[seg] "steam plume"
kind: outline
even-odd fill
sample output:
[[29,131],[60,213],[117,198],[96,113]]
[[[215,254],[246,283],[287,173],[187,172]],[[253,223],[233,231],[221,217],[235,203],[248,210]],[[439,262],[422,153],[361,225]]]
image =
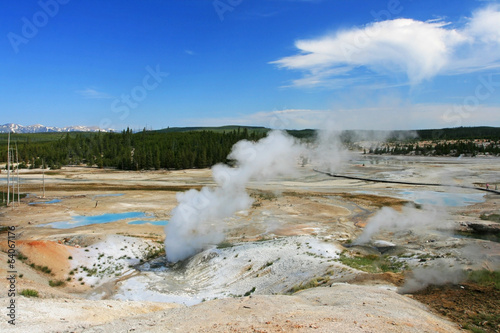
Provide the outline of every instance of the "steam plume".
[[413,270],[410,278],[406,280],[404,285],[398,289],[398,293],[404,294],[407,293],[411,293],[425,288],[430,285],[444,285],[449,283],[456,284],[464,280],[466,275],[463,269],[459,267],[450,267],[445,263],[434,265],[431,267],[417,268]]
[[252,200],[245,191],[246,184],[252,179],[268,179],[273,177],[292,173],[297,164],[297,160],[302,151],[302,147],[294,139],[283,132],[277,131],[272,131],[264,138],[257,142],[252,142],[245,140],[240,141],[234,145],[228,158],[234,160],[236,164],[235,168],[220,164],[216,165],[212,168],[213,178],[217,185],[215,188],[204,187],[200,191],[192,190],[177,194],[178,205],[173,211],[169,224],[165,227],[166,235],[165,244],[167,259],[172,262],[186,259],[210,245],[220,243],[224,238],[223,219],[230,216],[236,212],[250,207]]
[[308,155],[312,162],[321,170],[331,172],[339,169],[348,161],[351,155],[343,146],[340,138],[341,132],[332,129],[332,125],[330,128],[323,129],[317,132],[316,147],[313,149],[308,151]]
[[369,220],[363,232],[356,240],[354,244],[358,245],[368,243],[375,234],[383,230],[409,230],[416,231],[419,229],[427,230],[438,226],[441,228],[445,226],[446,214],[444,211],[440,211],[433,207],[424,207],[424,209],[420,210],[410,207],[404,206],[401,212],[398,212],[392,208],[388,207],[384,207],[375,215]]

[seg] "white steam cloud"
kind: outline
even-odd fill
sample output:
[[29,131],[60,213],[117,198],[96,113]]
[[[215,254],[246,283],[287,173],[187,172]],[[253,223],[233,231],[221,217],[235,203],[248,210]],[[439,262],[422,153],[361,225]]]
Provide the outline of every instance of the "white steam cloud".
[[298,165],[305,160],[330,171],[339,167],[341,163],[347,160],[349,155],[341,145],[338,132],[324,131],[319,131],[317,143],[308,148],[300,143],[296,139],[281,131],[270,131],[268,136],[256,142],[244,140],[236,142],[227,158],[235,161],[235,167],[219,164],[212,167],[212,173],[216,186],[203,188],[199,191],[193,189],[186,192],[177,194],[178,205],[172,212],[172,216],[169,223],[165,228],[166,236],[165,243],[166,255],[169,262],[176,262],[185,259],[208,247],[223,241],[225,237],[224,230],[225,223],[224,219],[231,216],[238,211],[247,209],[252,205],[252,200],[246,192],[246,184],[252,179],[265,180],[276,176],[293,175]]
[[224,218],[228,217],[238,211],[249,208],[252,202],[245,189],[246,184],[252,179],[268,179],[276,176],[292,174],[303,149],[293,138],[280,131],[272,131],[264,138],[257,142],[252,142],[245,140],[240,141],[234,145],[228,158],[234,160],[236,164],[235,168],[220,164],[212,168],[213,178],[217,185],[215,188],[204,187],[200,191],[192,190],[177,195],[178,205],[173,211],[169,224],[165,227],[166,235],[165,244],[167,259],[171,262],[176,262],[187,258],[211,245],[221,242],[224,238]]
[[398,293],[404,294],[407,293],[411,293],[425,288],[430,285],[444,285],[449,283],[453,284],[457,284],[466,278],[466,274],[462,268],[458,267],[449,267],[449,264],[445,263],[441,263],[430,267],[417,268],[413,270],[409,279],[407,279],[402,287],[398,289]]
[[340,169],[351,157],[350,152],[346,150],[342,143],[340,138],[341,132],[328,129],[318,131],[315,147],[307,152],[307,157],[311,160],[314,165],[322,171],[326,171],[331,172]]
[[417,233],[420,230],[425,232],[433,228],[446,228],[448,224],[446,220],[446,212],[441,211],[434,207],[426,207],[420,210],[412,207],[404,206],[400,212],[397,211],[389,207],[384,207],[369,220],[361,235],[355,240],[354,244],[357,245],[365,244],[371,241],[373,236],[383,230],[395,230],[406,231],[410,230]]

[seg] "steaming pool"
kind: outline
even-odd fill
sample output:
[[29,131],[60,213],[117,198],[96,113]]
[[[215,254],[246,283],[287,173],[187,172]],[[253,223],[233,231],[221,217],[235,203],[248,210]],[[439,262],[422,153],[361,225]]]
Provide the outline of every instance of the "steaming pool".
[[410,200],[418,204],[432,205],[454,207],[461,207],[471,205],[477,203],[481,203],[485,201],[483,193],[450,193],[446,192],[424,191],[404,191],[402,192],[398,192],[395,196],[402,199]]
[[154,220],[154,216],[143,212],[125,212],[123,213],[108,213],[99,215],[89,216],[85,216],[79,215],[73,216],[70,221],[65,221],[55,222],[39,225],[39,227],[49,227],[57,229],[70,229],[89,225],[98,224],[102,224],[120,221],[130,219],[142,219],[129,222],[129,224],[138,225],[146,224],[148,223],[154,225],[165,225],[169,222],[166,220],[160,220],[158,221]]

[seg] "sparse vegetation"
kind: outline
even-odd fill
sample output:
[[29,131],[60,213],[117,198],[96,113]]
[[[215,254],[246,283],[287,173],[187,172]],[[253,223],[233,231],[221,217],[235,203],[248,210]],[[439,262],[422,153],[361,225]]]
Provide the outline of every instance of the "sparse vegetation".
[[479,270],[470,272],[468,275],[468,280],[476,283],[483,286],[493,286],[498,290],[500,290],[500,271],[492,271],[484,269],[483,270]]
[[20,291],[20,295],[27,297],[39,297],[39,294],[37,290],[31,289],[24,289]]
[[371,273],[388,272],[401,272],[405,267],[404,263],[392,258],[385,256],[371,255],[359,256],[348,256],[342,252],[338,260],[345,265],[353,268]]
[[270,261],[266,263],[261,267],[261,270],[266,268],[274,264],[273,263],[273,262]]
[[25,261],[29,258],[28,257],[24,255],[20,252],[18,252],[17,257],[20,261]]
[[61,280],[49,280],[49,286],[54,287],[60,287],[65,285],[65,282]]
[[275,200],[279,197],[276,194],[270,191],[256,191],[250,195],[255,198],[263,201],[265,200],[270,201]]
[[256,288],[257,287],[253,287],[253,288],[245,293],[244,296],[249,296],[253,293],[255,292]]
[[223,241],[221,242],[217,245],[217,249],[222,249],[229,248],[233,247],[233,244],[227,241]]
[[145,257],[145,260],[151,260],[161,256],[165,255],[165,247],[157,248],[154,247],[148,251]]
[[328,282],[329,281],[329,277],[319,277],[317,278],[311,279],[311,280],[305,283],[301,283],[290,288],[289,291],[291,293],[295,293],[301,290],[313,288],[317,287]]
[[48,274],[52,274],[52,270],[47,266],[35,265],[37,264],[31,263],[30,266],[31,267],[44,273]]
[[483,214],[480,215],[480,219],[482,220],[491,221],[495,222],[500,223],[500,214],[497,214],[493,213],[488,215],[483,213]]

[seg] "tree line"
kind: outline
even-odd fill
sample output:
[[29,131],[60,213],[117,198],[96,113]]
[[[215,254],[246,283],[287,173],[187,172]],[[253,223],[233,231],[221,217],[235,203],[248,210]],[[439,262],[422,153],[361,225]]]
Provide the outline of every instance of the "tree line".
[[[175,128],[156,131],[143,131],[136,133],[127,128],[120,133],[88,132],[21,134],[11,134],[11,148],[16,142],[20,168],[33,168],[48,167],[55,169],[65,165],[81,165],[116,168],[126,170],[177,169],[202,168],[209,167],[217,163],[228,163],[227,156],[235,143],[243,139],[256,141],[265,136],[269,129],[258,127],[242,127],[228,126],[219,128]],[[487,153],[500,156],[500,128],[490,127],[461,127],[452,129],[430,130],[418,130],[419,138],[409,136],[407,131],[397,131],[388,137],[386,144],[364,151],[373,154],[458,156],[462,155],[473,156]],[[354,142],[358,140],[359,132],[365,136],[370,136],[374,131],[344,131],[338,134],[345,147],[355,148]],[[289,134],[303,141],[314,141],[317,133],[314,129],[288,130]],[[0,162],[7,162],[7,134],[0,134]],[[488,139],[490,144],[478,143],[472,139]],[[418,140],[427,140],[426,144]]]
[[474,157],[474,156],[487,154],[495,156],[500,156],[500,140],[496,141],[490,141],[486,144],[482,143],[478,143],[473,140],[460,141],[454,142],[443,142],[432,144],[421,144],[417,143],[403,144],[386,145],[382,147],[371,148],[367,151],[365,148],[364,153],[376,154],[405,155],[439,156],[453,156],[457,157],[461,155],[470,156]]
[[[209,167],[217,163],[227,163],[226,158],[234,144],[242,139],[251,140],[258,140],[266,134],[255,131],[250,131],[246,128],[239,128],[231,131],[219,133],[212,131],[199,131],[164,133],[157,131],[145,131],[134,133],[128,128],[120,133],[65,133],[59,139],[50,141],[30,140],[30,136],[25,136],[23,141],[17,141],[18,156],[21,168],[32,168],[49,167],[53,170],[65,165],[79,165],[84,164],[88,166],[109,167],[126,170],[177,169],[202,168]],[[0,154],[0,160],[7,161],[7,150],[3,148]],[[16,135],[11,135],[11,143],[16,142]]]

